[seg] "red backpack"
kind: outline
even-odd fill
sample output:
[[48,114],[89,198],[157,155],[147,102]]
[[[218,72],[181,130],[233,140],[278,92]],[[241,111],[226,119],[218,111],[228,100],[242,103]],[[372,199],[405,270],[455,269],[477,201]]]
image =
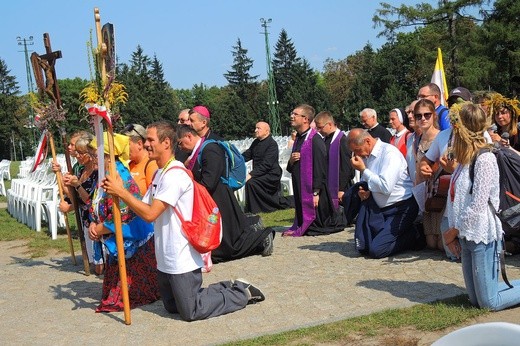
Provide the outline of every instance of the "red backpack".
[[193,198],[193,204],[192,217],[191,221],[186,221],[176,207],[172,207],[181,221],[183,232],[191,245],[201,254],[208,252],[215,249],[220,245],[221,239],[221,216],[218,207],[206,188],[194,180],[192,172],[182,167],[174,166],[167,169],[180,169],[186,172],[192,181],[194,189]]

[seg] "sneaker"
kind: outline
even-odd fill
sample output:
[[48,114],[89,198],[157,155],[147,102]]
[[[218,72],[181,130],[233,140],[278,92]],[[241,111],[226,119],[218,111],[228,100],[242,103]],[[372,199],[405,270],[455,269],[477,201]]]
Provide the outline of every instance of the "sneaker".
[[252,285],[252,284],[245,280],[240,278],[233,281],[232,281],[234,284],[241,283],[244,287],[246,290],[248,298],[248,304],[254,304],[265,300],[265,295],[262,293],[260,289]]
[[274,248],[274,231],[273,231],[268,234],[268,235],[264,240],[262,244],[263,245],[263,249],[261,253],[261,254],[263,257],[270,256],[272,255]]

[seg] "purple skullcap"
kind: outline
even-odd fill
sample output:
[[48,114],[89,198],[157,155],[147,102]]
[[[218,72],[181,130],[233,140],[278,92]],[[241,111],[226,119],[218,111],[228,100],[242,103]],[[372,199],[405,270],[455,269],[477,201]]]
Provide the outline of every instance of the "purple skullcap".
[[210,117],[210,113],[208,109],[204,106],[197,106],[193,107],[192,111],[196,112],[205,117],[209,119]]

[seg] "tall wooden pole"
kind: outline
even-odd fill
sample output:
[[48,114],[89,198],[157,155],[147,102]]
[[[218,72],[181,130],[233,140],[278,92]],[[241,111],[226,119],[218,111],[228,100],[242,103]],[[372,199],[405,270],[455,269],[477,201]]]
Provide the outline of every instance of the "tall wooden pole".
[[[116,243],[118,254],[118,261],[122,295],[124,310],[125,324],[131,325],[130,305],[129,300],[125,256],[123,241],[120,206],[118,197],[112,196],[113,201],[112,208],[113,217],[115,232]],[[104,44],[101,29],[101,23],[99,9],[95,7],[94,13],[96,28],[96,32],[98,47],[97,55],[98,59],[99,69],[103,83],[101,84],[106,86],[107,78],[105,63],[105,57],[108,47]],[[107,125],[109,153],[110,158],[109,167],[109,175],[113,177],[117,176],[114,148],[114,138],[112,125],[111,123]],[[110,105],[106,100],[105,103],[107,111],[110,117]]]
[[[47,93],[55,104],[58,112],[62,108],[59,87],[57,81],[55,69],[55,64],[56,60],[62,57],[61,51],[53,52],[51,48],[49,34],[45,33],[43,37],[46,54],[38,56],[38,61],[43,63],[34,71],[36,79],[39,80],[38,86],[40,97],[43,99]],[[68,240],[70,251],[74,265],[77,265],[69,223],[67,213],[64,213],[65,223]],[[59,193],[61,202],[64,202],[64,197],[61,172],[56,172]],[[51,148],[51,151],[54,163],[57,163],[55,147],[52,133],[48,130],[48,136]],[[46,78],[46,86],[43,85],[41,75],[42,69],[44,70]]]

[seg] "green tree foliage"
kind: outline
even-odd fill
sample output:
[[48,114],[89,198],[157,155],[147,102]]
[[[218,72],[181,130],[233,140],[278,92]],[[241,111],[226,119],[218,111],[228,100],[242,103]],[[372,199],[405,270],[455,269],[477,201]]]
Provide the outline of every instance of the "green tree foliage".
[[[18,148],[20,141],[25,142],[28,146],[29,142],[25,140],[29,137],[27,127],[30,125],[28,120],[27,103],[25,99],[18,96],[19,92],[18,84],[15,77],[11,75],[7,65],[3,59],[0,59],[0,159],[10,159],[14,160],[13,150],[20,150]],[[17,153],[17,158],[20,159],[20,157]],[[15,144],[13,147],[13,139]]]
[[496,91],[506,94],[513,93],[513,78],[520,75],[520,31],[517,26],[520,20],[520,2],[512,0],[499,0],[495,2],[493,10],[487,15],[482,27],[480,38],[476,41],[482,50],[478,56],[483,56],[488,58],[486,61],[488,69],[487,79],[481,85],[481,89],[485,89],[490,88]]
[[230,136],[245,137],[249,130],[254,127],[255,122],[265,110],[265,102],[260,104],[259,100],[264,98],[259,93],[258,75],[251,75],[250,71],[253,66],[253,60],[247,56],[248,50],[243,47],[240,38],[232,50],[233,60],[232,68],[223,75],[229,82],[228,87],[223,89],[224,96],[223,100],[224,102],[222,110],[227,116],[224,136]]
[[144,52],[141,46],[137,46],[136,51],[132,53],[129,64],[121,64],[118,66],[117,79],[125,85],[128,96],[128,100],[126,104],[121,107],[122,117],[124,123],[137,123],[145,125],[161,119],[175,120],[180,109],[176,107],[174,94],[170,86],[165,80],[162,65],[155,55],[152,60]]
[[181,108],[176,107],[174,95],[173,91],[169,83],[165,81],[162,63],[160,63],[156,55],[154,53],[154,57],[151,62],[151,68],[150,72],[151,78],[151,90],[152,88],[151,98],[152,108],[159,119],[163,119],[170,120],[175,122],[177,119],[177,114]]
[[280,115],[282,122],[283,122],[284,117],[289,115],[290,111],[294,108],[295,104],[288,96],[291,92],[292,84],[293,86],[294,70],[297,65],[301,63],[301,58],[297,57],[297,52],[293,43],[289,37],[285,29],[282,29],[277,42],[275,46],[275,50],[272,62],[273,75],[275,80],[276,88],[276,93],[278,98]]
[[450,49],[444,51],[449,51],[449,61],[452,83],[458,85],[460,84],[458,68],[459,51],[459,47],[463,40],[459,35],[460,22],[464,22],[469,21],[474,22],[481,19],[465,13],[466,11],[475,8],[482,9],[484,4],[490,2],[485,0],[457,0],[453,1],[445,0],[440,0],[436,8],[428,3],[420,3],[413,6],[400,5],[396,7],[384,2],[373,17],[374,26],[382,26],[383,29],[378,36],[385,36],[391,41],[395,40],[395,35],[401,30],[411,28],[436,25],[441,35],[438,40],[438,46],[442,46],[441,43],[445,43]]
[[88,81],[80,78],[76,78],[72,79],[68,79],[58,80],[60,90],[60,94],[63,108],[67,111],[65,127],[67,133],[71,134],[79,130],[82,130],[90,126],[88,117],[83,109],[81,109],[80,98],[80,94],[83,88],[87,85]]

